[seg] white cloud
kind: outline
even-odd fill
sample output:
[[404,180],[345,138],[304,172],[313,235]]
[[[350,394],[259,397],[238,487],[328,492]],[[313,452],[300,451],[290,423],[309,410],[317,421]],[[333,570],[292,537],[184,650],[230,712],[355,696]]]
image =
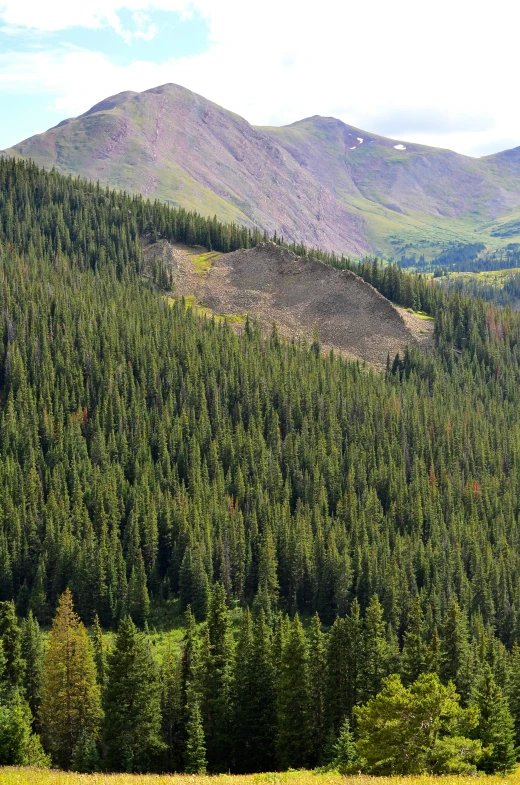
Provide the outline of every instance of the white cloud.
[[[406,140],[444,146],[471,154],[520,144],[520,103],[516,101],[517,48],[520,8],[506,0],[497,0],[492,11],[467,0],[439,0],[433,5],[402,0],[399,16],[385,0],[364,4],[334,0],[302,3],[295,0],[266,0],[260,5],[237,0],[94,0],[87,4],[63,0],[0,0],[0,19],[7,25],[50,31],[78,25],[94,28],[107,24],[122,35],[153,36],[153,10],[170,10],[188,14],[197,11],[208,20],[211,47],[202,54],[161,63],[143,62],[122,65],[98,53],[68,48],[53,51],[37,50],[0,57],[0,89],[49,92],[54,108],[65,116],[77,114],[108,95],[124,90],[141,90],[167,82],[177,82],[238,113],[255,124],[284,124],[315,114],[332,115],[367,131],[374,130]],[[123,31],[120,14],[123,9],[133,13],[136,32]],[[391,118],[386,131],[384,118]]]
[[179,12],[190,15],[193,3],[189,0],[88,0],[90,1],[50,0],[0,0],[0,16],[7,25],[16,28],[38,30],[44,32],[58,31],[73,27],[82,27],[94,29],[106,26],[112,27],[116,32],[123,34],[119,13],[124,9],[134,13],[134,21],[139,22],[143,17],[143,12],[150,10],[162,10]]

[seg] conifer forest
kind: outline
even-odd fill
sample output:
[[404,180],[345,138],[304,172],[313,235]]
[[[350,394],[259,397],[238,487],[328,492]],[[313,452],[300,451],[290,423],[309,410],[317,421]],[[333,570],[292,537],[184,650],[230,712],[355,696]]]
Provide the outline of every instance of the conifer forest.
[[[248,319],[240,332],[164,296],[170,288],[168,269],[145,270],[140,240],[165,238],[224,252],[253,246],[268,238],[262,233],[43,170],[31,163],[0,159],[0,765],[51,766],[78,771],[246,773],[305,768],[381,774],[508,772],[515,768],[520,733],[520,314],[374,259],[358,262],[294,245],[296,252],[357,273],[392,301],[434,317],[434,348],[428,353],[413,347],[388,360],[384,373],[320,350],[319,342],[287,341]],[[151,627],[174,616],[182,630],[181,645],[174,645],[164,622],[165,649],[159,658],[148,640]]]

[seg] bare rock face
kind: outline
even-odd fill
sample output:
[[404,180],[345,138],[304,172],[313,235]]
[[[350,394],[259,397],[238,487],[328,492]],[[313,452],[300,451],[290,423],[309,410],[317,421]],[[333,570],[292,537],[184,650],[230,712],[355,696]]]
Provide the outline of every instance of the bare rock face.
[[433,325],[398,309],[370,285],[350,271],[339,271],[315,259],[305,259],[273,243],[260,244],[255,249],[243,250],[218,256],[208,273],[201,277],[194,273],[189,254],[162,240],[144,251],[150,259],[155,256],[170,266],[178,295],[193,294],[202,305],[219,314],[257,318],[267,331],[275,321],[280,334],[287,338],[304,338],[311,341],[315,327],[319,329],[321,346],[326,350],[331,348],[348,357],[365,360],[375,367],[384,367],[388,353],[392,358],[409,343],[429,341]]

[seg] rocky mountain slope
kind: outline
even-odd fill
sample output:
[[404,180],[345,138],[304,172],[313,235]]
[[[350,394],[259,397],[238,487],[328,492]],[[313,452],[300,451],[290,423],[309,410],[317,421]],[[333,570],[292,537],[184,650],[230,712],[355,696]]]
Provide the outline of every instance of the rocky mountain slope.
[[224,254],[212,254],[211,261],[202,266],[200,260],[209,256],[196,257],[191,250],[163,240],[147,247],[144,251],[149,264],[159,260],[172,272],[176,296],[193,297],[204,311],[226,316],[233,323],[243,324],[246,314],[259,320],[266,331],[270,331],[274,321],[280,334],[287,338],[312,340],[315,327],[319,330],[321,348],[325,350],[332,348],[345,356],[364,360],[378,368],[384,367],[388,353],[392,359],[410,343],[431,344],[433,322],[397,308],[371,286],[350,271],[339,271],[315,259],[303,259],[290,251],[272,243],[261,244],[253,249]]
[[256,128],[237,115],[181,87],[169,84],[140,93],[125,92],[102,101],[79,118],[71,119],[6,151],[10,156],[29,157],[44,166],[81,175],[208,214],[281,233],[286,238],[357,256],[373,251],[399,257],[412,249],[432,256],[452,240],[472,242],[481,241],[493,248],[520,239],[520,147],[478,160],[443,150],[380,137],[346,125],[337,119],[316,116],[281,128]]

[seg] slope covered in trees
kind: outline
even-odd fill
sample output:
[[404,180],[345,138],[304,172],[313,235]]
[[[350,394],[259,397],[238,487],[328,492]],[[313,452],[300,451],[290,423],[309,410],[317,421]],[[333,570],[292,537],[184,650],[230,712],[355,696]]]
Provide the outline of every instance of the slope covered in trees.
[[[91,688],[92,724],[78,724],[61,761],[94,760],[100,744],[114,767],[136,768],[131,746],[142,730],[121,718],[115,684],[125,684],[132,669],[120,666],[132,646],[144,658],[132,677],[140,685],[145,671],[152,680],[141,697],[148,741],[141,767],[180,766],[167,740],[180,732],[188,769],[247,767],[240,751],[258,751],[257,738],[269,739],[260,767],[313,765],[325,749],[350,738],[342,723],[359,721],[354,707],[376,697],[386,676],[399,671],[406,689],[425,671],[438,673],[446,686],[452,680],[463,704],[505,691],[519,731],[518,640],[520,635],[519,454],[520,320],[514,313],[437,288],[433,282],[369,260],[359,265],[324,254],[321,258],[338,267],[351,267],[391,299],[435,315],[436,353],[427,357],[412,349],[389,361],[386,373],[380,375],[309,346],[281,342],[275,328],[266,340],[250,321],[238,335],[225,324],[198,318],[180,302],[171,307],[153,281],[142,279],[141,234],[205,243],[221,250],[257,244],[260,235],[5,160],[0,167],[0,600],[13,602],[24,623],[25,666],[11,653],[6,660],[12,690],[5,705],[20,718],[27,758],[46,759],[39,747],[29,717],[55,717],[51,691],[42,686],[36,620],[48,625],[62,592],[71,588],[76,608],[84,623],[120,628],[116,645],[107,662],[96,632],[90,654],[79,621],[74,628]],[[191,626],[180,668],[184,681],[158,674],[136,629],[145,625],[152,606],[176,599],[208,625],[199,633]],[[252,606],[253,618],[245,614],[235,651],[225,605]],[[316,611],[329,630],[326,641],[317,621],[306,635],[299,621],[277,616],[279,611],[308,617]],[[476,739],[492,738],[494,715],[481,711],[481,730],[467,729]],[[189,674],[195,649],[205,665],[196,690]],[[16,635],[2,630],[3,647],[17,652]],[[107,672],[115,673],[100,705],[99,689]],[[113,743],[110,727],[121,727],[126,747]],[[412,702],[420,691],[403,693],[394,679],[394,694]],[[262,709],[251,724],[251,690]],[[224,750],[232,737],[238,751],[229,763]],[[21,668],[27,668],[26,694],[18,693]],[[306,721],[294,721],[294,704]],[[176,700],[182,700],[180,728]]]
[[[1,293],[1,503],[3,531],[0,546],[2,599],[15,599],[22,616],[30,609],[44,622],[66,585],[72,588],[80,615],[88,621],[97,612],[104,625],[115,624],[127,610],[142,625],[151,601],[180,595],[183,607],[191,602],[200,618],[204,616],[208,586],[221,579],[231,599],[251,603],[260,589],[274,606],[305,612],[318,610],[326,623],[347,610],[355,597],[363,610],[376,592],[397,635],[416,596],[420,595],[430,629],[441,623],[454,593],[472,617],[492,626],[505,643],[512,644],[519,621],[518,487],[520,480],[518,433],[519,320],[516,316],[435,288],[392,267],[361,266],[358,272],[395,300],[418,296],[422,308],[436,314],[437,356],[426,358],[412,351],[392,361],[384,378],[309,348],[280,343],[276,331],[265,341],[252,323],[238,336],[224,325],[197,319],[180,304],[171,307],[136,274],[140,264],[139,233],[144,230],[181,235],[187,222],[199,231],[213,231],[202,219],[112,193],[24,165],[5,161],[1,167],[2,266]],[[212,245],[255,240],[215,223]]]

